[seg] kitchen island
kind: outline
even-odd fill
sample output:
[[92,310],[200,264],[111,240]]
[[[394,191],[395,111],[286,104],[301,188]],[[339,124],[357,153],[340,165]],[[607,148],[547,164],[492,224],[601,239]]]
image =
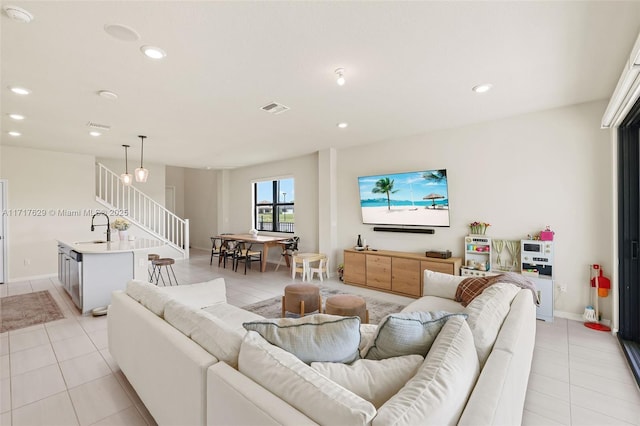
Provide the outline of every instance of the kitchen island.
[[147,255],[155,249],[164,246],[164,242],[151,239],[136,239],[132,241],[113,241],[109,242],[96,240],[79,242],[69,242],[58,239],[58,278],[71,297],[73,301],[83,314],[90,312],[94,309],[109,306],[111,299],[111,293],[116,290],[124,290],[128,281],[134,278],[147,280]]

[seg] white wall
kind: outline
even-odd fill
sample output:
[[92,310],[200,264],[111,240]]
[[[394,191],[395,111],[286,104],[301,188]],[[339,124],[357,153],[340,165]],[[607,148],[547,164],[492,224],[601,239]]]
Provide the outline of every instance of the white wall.
[[[2,178],[8,180],[8,233],[9,281],[24,277],[34,277],[55,274],[57,270],[57,239],[76,241],[102,238],[105,228],[101,227],[94,232],[90,231],[91,215],[67,216],[60,211],[75,211],[94,210],[99,207],[95,201],[94,182],[93,178],[95,169],[93,156],[63,153],[7,146],[0,147],[2,170]],[[37,215],[12,213],[21,209],[32,209]]]
[[[555,310],[581,314],[589,301],[589,264],[602,263],[607,276],[612,272],[611,145],[609,132],[599,129],[600,118],[606,106],[606,102],[594,102],[565,108],[534,113],[466,127],[436,132],[414,137],[340,150],[338,158],[338,203],[339,209],[338,246],[344,248],[353,246],[359,233],[373,248],[418,252],[428,249],[450,249],[454,256],[463,256],[463,237],[468,231],[468,223],[476,220],[492,223],[487,235],[505,239],[521,239],[550,225],[556,233],[555,277],[557,283],[567,286],[567,294],[557,294]],[[446,168],[448,172],[451,228],[435,228],[435,235],[374,232],[371,226],[362,225],[359,203],[357,177],[365,175],[432,169]],[[612,299],[601,299],[603,317],[610,318]]]
[[[275,179],[290,176],[294,177],[295,209],[295,235],[300,236],[300,251],[316,252],[318,248],[318,154],[312,154],[282,161],[231,170],[229,174],[229,206],[228,229],[220,230],[222,232],[235,232],[246,233],[253,227],[252,216],[252,182],[256,180]],[[269,260],[277,261],[277,250],[273,250]],[[270,233],[264,232],[265,235],[280,235],[287,236],[291,234]]]
[[207,250],[211,249],[211,244],[210,237],[216,235],[220,232],[217,228],[217,178],[216,171],[212,170],[207,170],[184,168],[184,186],[185,190],[184,203],[184,211],[185,217],[189,219],[190,233],[190,245],[194,248],[199,248]]
[[166,180],[165,185],[175,188],[175,209],[174,213],[181,218],[185,218],[184,208],[185,210],[185,183],[184,185],[185,177],[185,169],[181,167],[167,166],[166,169],[165,176]]

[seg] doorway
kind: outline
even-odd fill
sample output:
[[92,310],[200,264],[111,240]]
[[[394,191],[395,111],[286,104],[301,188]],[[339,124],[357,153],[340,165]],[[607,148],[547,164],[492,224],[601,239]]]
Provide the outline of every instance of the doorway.
[[619,282],[619,326],[618,337],[636,380],[640,385],[640,100],[633,107],[618,129],[618,205],[619,209],[618,218]]

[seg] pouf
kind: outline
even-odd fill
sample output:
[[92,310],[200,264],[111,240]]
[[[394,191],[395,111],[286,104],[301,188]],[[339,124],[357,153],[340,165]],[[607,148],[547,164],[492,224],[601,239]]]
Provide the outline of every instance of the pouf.
[[355,295],[343,294],[334,295],[327,298],[325,306],[325,313],[328,314],[344,316],[359,316],[362,323],[369,323],[368,315],[368,311],[366,308],[366,301],[361,297]]
[[282,299],[282,317],[285,317],[285,312],[290,312],[304,316],[305,314],[317,311],[321,313],[321,307],[322,305],[319,287],[311,284],[301,284],[291,284],[285,287]]

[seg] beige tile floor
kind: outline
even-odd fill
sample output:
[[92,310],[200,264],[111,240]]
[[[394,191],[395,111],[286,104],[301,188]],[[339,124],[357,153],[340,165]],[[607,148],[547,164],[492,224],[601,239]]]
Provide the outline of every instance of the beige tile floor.
[[[48,289],[65,312],[65,319],[0,334],[0,425],[155,425],[154,421],[110,355],[107,348],[106,318],[81,316],[55,278],[0,284],[0,297]],[[614,337],[609,334],[586,329],[580,322],[557,319],[552,323],[538,322],[535,351],[523,418],[524,425],[640,425],[640,394]],[[282,267],[275,273],[271,264],[267,273],[259,273],[257,265],[245,275],[209,265],[208,253],[193,250],[191,260],[176,262],[175,271],[181,284],[200,282],[221,276],[225,277],[229,302],[240,307],[282,294],[282,288],[292,282],[287,269]],[[403,303],[413,300],[350,286],[348,291]],[[326,286],[345,286],[336,280],[325,281]]]

